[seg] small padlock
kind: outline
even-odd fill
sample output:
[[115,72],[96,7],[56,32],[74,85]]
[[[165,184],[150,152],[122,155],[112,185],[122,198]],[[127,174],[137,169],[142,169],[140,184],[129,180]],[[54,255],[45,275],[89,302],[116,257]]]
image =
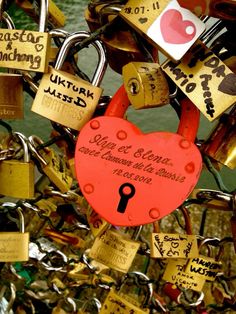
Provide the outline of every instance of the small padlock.
[[99,86],[103,77],[107,65],[105,51],[101,42],[96,40],[92,43],[98,52],[99,58],[99,62],[91,83],[68,73],[59,70],[62,66],[68,52],[70,48],[82,39],[87,38],[91,35],[86,32],[73,33],[73,34],[66,38],[61,47],[56,60],[55,67],[49,69],[49,73],[45,74],[42,79],[39,86],[38,91],[34,100],[31,110],[55,122],[76,130],[80,130],[85,123],[91,119],[103,90]]
[[202,145],[202,151],[207,155],[217,161],[233,170],[236,166],[236,107],[235,105],[229,113],[225,113],[220,117],[219,121],[212,131],[208,138]]
[[102,306],[100,301],[96,298],[94,297],[85,301],[82,306],[78,311],[77,314],[95,313],[100,313],[101,307]]
[[49,34],[45,31],[47,26],[47,20],[48,0],[40,0],[40,13],[39,32],[27,30],[0,29],[0,34],[2,39],[0,53],[0,67],[17,69],[26,71],[47,72],[48,68],[48,62],[50,42],[50,38]]
[[56,151],[51,148],[47,147],[43,148],[40,153],[37,150],[37,146],[43,143],[42,139],[36,135],[32,135],[28,138],[29,142],[29,148],[34,157],[37,159],[40,164],[42,170],[48,177],[53,184],[62,192],[67,192],[70,188],[72,184],[73,180],[72,176],[70,175],[70,171],[66,164],[64,158],[60,156]]
[[[132,272],[127,274],[121,278],[121,285],[119,289],[111,288],[105,300],[99,313],[104,314],[108,314],[117,313],[126,314],[130,313],[137,314],[144,314],[150,313],[149,307],[153,292],[152,284],[148,283],[149,278],[145,275],[139,272]],[[129,287],[128,291],[121,292],[122,288],[123,290],[125,283],[131,278],[136,287],[141,288],[146,287],[147,289],[143,302],[140,302],[140,294],[138,297],[139,300],[136,300],[135,294]],[[146,280],[147,284],[144,283],[140,284],[140,282],[145,282]],[[131,277],[134,275],[134,278]]]
[[[213,281],[215,280],[217,275],[222,271],[222,264],[220,260],[221,255],[223,251],[222,250],[222,246],[219,247],[219,251],[214,258],[213,255],[213,251],[211,246],[218,246],[220,242],[221,241],[217,238],[204,238],[200,243],[199,247],[199,251],[200,255],[198,257],[189,259],[187,266],[186,264],[185,272],[191,275],[196,276],[203,279],[204,280]],[[201,252],[203,246],[207,246],[208,254],[207,253],[208,256],[203,255]]]
[[0,164],[0,194],[11,197],[18,198],[26,199],[30,199],[34,198],[34,163],[30,158],[30,154],[28,148],[27,142],[27,138],[23,134],[18,132],[14,132],[13,134],[17,140],[19,140],[23,148],[23,161],[16,159],[3,160]]
[[158,2],[139,0],[129,0],[122,9],[119,15],[126,20],[126,21],[146,38],[155,46],[156,45],[166,55],[175,60],[180,60],[202,33],[205,28],[205,24],[194,14],[190,11],[181,7],[176,0],[169,1],[165,0],[157,1]]
[[[75,152],[75,163],[77,179],[83,194],[93,209],[106,220],[114,225],[135,226],[153,222],[175,210],[187,197],[197,182],[201,171],[202,164],[200,152],[193,142],[198,128],[199,116],[199,111],[193,104],[186,99],[181,102],[182,114],[177,134],[168,132],[155,132],[144,134],[133,124],[125,120],[121,119],[129,105],[129,101],[123,85],[115,94],[108,106],[105,116],[94,118],[83,127],[78,137]],[[170,189],[176,191],[170,199],[169,195]]]
[[[23,100],[23,80],[22,75],[12,72],[8,71],[8,73],[0,73],[0,91],[1,89],[0,96],[0,119],[23,119],[24,115]],[[3,22],[7,25],[7,29],[13,30],[15,28],[14,24],[9,15],[5,12],[2,12],[2,18]],[[11,90],[11,93],[8,92]]]
[[111,268],[124,273],[128,272],[130,268],[138,250],[140,243],[128,237],[123,233],[116,230],[112,230],[108,229],[102,234],[96,237],[94,242],[89,252],[89,257]]
[[136,62],[130,62],[123,67],[122,72],[124,84],[130,102],[135,109],[142,109],[155,107],[164,105],[169,104],[169,88],[167,80],[163,71],[158,63]]
[[19,216],[19,232],[0,232],[0,261],[3,262],[11,262],[24,261],[28,261],[29,257],[29,233],[25,232],[24,219],[24,218],[21,207],[17,207],[16,210]]
[[189,215],[186,208],[180,205],[180,209],[183,214],[184,219],[185,223],[185,228],[186,234],[180,233],[165,233],[160,231],[151,233],[151,248],[150,253],[152,258],[184,258],[186,259],[192,257],[198,257],[199,253],[198,251],[197,236],[192,234],[192,229]]

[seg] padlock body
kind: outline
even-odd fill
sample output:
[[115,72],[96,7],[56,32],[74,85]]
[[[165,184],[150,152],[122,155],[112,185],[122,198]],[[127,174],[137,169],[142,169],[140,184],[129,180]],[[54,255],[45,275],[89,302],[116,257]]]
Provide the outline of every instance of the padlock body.
[[24,115],[23,102],[23,81],[22,76],[18,74],[0,73],[0,119],[23,119]]
[[169,103],[169,90],[168,83],[163,72],[160,67],[157,63],[137,62],[131,62],[123,67],[123,73],[124,85],[129,99],[132,105],[136,109],[141,109],[155,107],[165,105]]
[[24,233],[18,232],[0,232],[0,262],[10,262],[27,261],[29,258],[29,234],[28,232]]
[[73,179],[71,175],[70,170],[67,166],[65,160],[57,154],[57,152],[53,150],[51,150],[47,153],[43,151],[41,153],[42,157],[46,160],[47,164],[47,165],[42,168],[43,172],[47,175],[51,182],[56,185],[59,190],[63,193],[68,192],[72,184]]
[[17,160],[5,160],[0,163],[0,194],[11,197],[31,199],[34,198],[34,166],[33,162],[25,163],[27,162],[21,162]]
[[[75,153],[75,163],[77,179],[84,196],[95,211],[113,225],[134,226],[153,222],[169,214],[184,202],[198,181],[202,167],[201,154],[195,145],[178,134],[167,132],[155,132],[144,134],[133,124],[123,119],[116,117],[103,116],[95,118],[85,125],[78,137]],[[130,188],[135,192],[127,201],[121,212],[122,199],[121,192],[122,186],[129,193]],[[170,191],[176,191],[170,199],[169,195]]]
[[2,39],[0,51],[0,67],[30,71],[43,72],[47,72],[48,68],[48,64],[50,39],[50,35],[45,32],[39,32],[26,30],[22,30],[0,29],[0,35]]
[[146,314],[150,312],[149,309],[143,309],[139,308],[135,305],[126,300],[125,298],[121,296],[113,289],[111,289],[105,300],[100,312],[102,314],[110,314],[114,313],[127,314],[131,313],[136,314]]
[[204,143],[203,148],[204,153],[212,158],[217,161],[233,170],[236,166],[236,123],[235,117],[225,114],[221,116],[220,120],[215,128],[210,135],[206,142]]
[[40,85],[32,106],[31,110],[36,113],[41,115],[53,121],[76,130],[80,130],[85,123],[90,120],[94,112],[102,92],[101,88],[94,86],[85,81],[66,72],[54,69],[50,67],[49,73],[43,75]]

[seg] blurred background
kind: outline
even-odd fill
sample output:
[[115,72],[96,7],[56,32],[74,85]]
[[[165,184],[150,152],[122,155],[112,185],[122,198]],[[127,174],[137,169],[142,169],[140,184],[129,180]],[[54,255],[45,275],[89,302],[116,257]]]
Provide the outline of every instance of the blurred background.
[[[130,107],[127,113],[127,118],[138,126],[143,132],[164,131],[168,131],[175,132],[178,125],[178,118],[171,105],[166,106],[136,111]],[[34,134],[39,135],[44,141],[48,140],[52,129],[50,121],[45,118],[38,115],[30,110],[33,98],[25,92],[25,116],[24,120],[11,121],[7,121],[12,127],[14,131],[22,132],[28,136]],[[66,19],[66,24],[64,29],[70,32],[74,32],[84,30],[89,30],[86,22],[84,18],[84,12],[89,2],[88,0],[69,0],[63,1],[55,0],[56,5],[64,12]],[[81,70],[91,78],[97,63],[97,55],[95,50],[92,46],[79,52],[78,63]],[[38,25],[30,18],[18,7],[13,3],[8,12],[13,20],[17,29],[29,29],[36,30]],[[112,96],[122,83],[122,76],[115,72],[108,66],[106,73],[101,85],[104,91],[102,95],[107,95]],[[224,183],[229,191],[235,190],[235,171],[231,170],[224,166],[220,172]],[[203,170],[199,181],[197,187],[201,188],[218,189],[214,178],[207,170]],[[200,127],[197,135],[198,139],[206,139],[216,122],[209,122],[201,113]],[[215,20],[211,19],[209,23],[211,23]],[[165,58],[161,56],[161,62]]]

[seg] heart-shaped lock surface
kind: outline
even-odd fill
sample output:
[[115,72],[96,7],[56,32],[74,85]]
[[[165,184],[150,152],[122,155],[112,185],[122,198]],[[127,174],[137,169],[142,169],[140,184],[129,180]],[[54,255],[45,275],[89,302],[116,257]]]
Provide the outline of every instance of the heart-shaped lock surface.
[[[199,110],[189,101],[182,105],[182,113],[178,133],[189,134],[187,138],[179,134],[167,132],[155,132],[144,134],[133,124],[121,118],[128,107],[129,102],[123,85],[113,97],[107,109],[105,116],[97,117],[91,120],[81,130],[76,144],[75,157],[76,176],[82,192],[94,210],[113,225],[128,226],[136,226],[151,223],[167,215],[177,208],[189,195],[198,181],[202,165],[201,154],[193,142],[195,138],[199,120]],[[191,124],[185,122],[192,114]]]

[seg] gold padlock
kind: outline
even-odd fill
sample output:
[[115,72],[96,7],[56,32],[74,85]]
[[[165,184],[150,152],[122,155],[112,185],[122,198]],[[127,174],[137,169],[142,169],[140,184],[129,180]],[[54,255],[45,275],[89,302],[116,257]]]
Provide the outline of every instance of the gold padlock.
[[0,262],[9,262],[28,261],[29,257],[29,233],[25,231],[24,222],[24,218],[21,207],[17,207],[16,210],[19,216],[19,228],[20,228],[19,232],[0,232]]
[[68,52],[71,47],[81,40],[90,36],[88,32],[78,32],[73,34],[66,38],[59,52],[54,68],[50,67],[49,72],[50,73],[44,74],[41,81],[31,109],[34,112],[62,125],[76,130],[80,130],[84,124],[91,119],[103,90],[99,87],[107,66],[105,51],[101,42],[97,40],[92,43],[98,52],[99,56],[99,61],[91,83],[88,82],[78,77],[63,71],[59,70],[62,66]]
[[29,143],[29,148],[34,157],[39,161],[42,170],[48,177],[53,184],[63,193],[68,191],[72,185],[73,179],[63,157],[59,156],[59,154],[54,150],[52,148],[46,147],[39,153],[37,149],[37,145],[44,144],[41,138],[35,135],[31,135],[28,139]]
[[[121,285],[119,289],[111,288],[105,300],[99,313],[104,314],[120,313],[123,314],[133,313],[134,314],[146,314],[150,313],[149,307],[150,303],[153,293],[153,288],[151,283],[148,283],[149,279],[146,275],[140,272],[132,272],[125,275],[121,278]],[[121,290],[124,288],[124,284],[131,279],[135,282],[136,288],[141,286],[139,283],[140,279],[147,282],[147,284],[142,286],[147,288],[144,300],[141,304],[140,300],[140,294],[138,297],[138,301],[134,291],[130,290],[122,292]]]
[[[104,6],[100,9],[99,14],[100,19],[102,26],[112,20],[112,26],[105,33],[101,35],[101,39],[106,47],[109,65],[116,72],[120,74],[122,73],[122,67],[128,63],[135,61],[144,62],[153,57],[152,54],[154,48],[143,36],[142,41],[139,41],[139,36],[131,26],[118,16],[118,15],[123,5],[111,5],[113,4]],[[148,50],[150,53],[146,54]]]
[[164,54],[175,60],[180,60],[202,33],[205,28],[205,24],[194,14],[190,11],[184,8],[182,8],[176,0],[169,1],[165,0],[154,2],[150,0],[129,0],[122,9],[120,13],[120,16],[153,45],[158,47]]
[[2,39],[1,47],[0,52],[0,67],[18,69],[26,71],[47,72],[48,68],[48,62],[50,42],[50,38],[49,33],[45,32],[47,24],[47,8],[48,0],[41,0],[39,28],[39,32],[27,30],[0,29],[0,35]]
[[27,139],[24,135],[18,132],[15,132],[14,135],[16,139],[20,140],[22,145],[24,154],[23,161],[15,159],[6,160],[0,161],[0,194],[11,197],[18,198],[26,199],[30,199],[34,198],[34,163],[30,159],[30,155],[28,150]]
[[[24,115],[23,102],[23,80],[22,75],[12,72],[8,71],[8,73],[1,72],[0,75],[0,119],[23,119]],[[5,12],[2,12],[2,18],[3,22],[7,25],[7,29],[13,29],[15,28],[14,24],[9,15]],[[11,90],[11,93],[8,92]]]
[[123,67],[123,72],[122,70],[124,84],[128,97],[131,103],[135,109],[141,109],[155,107],[164,105],[169,104],[169,87],[165,75],[162,70],[159,64],[155,63],[131,62]]
[[236,107],[235,105],[229,113],[225,113],[220,117],[219,121],[211,133],[208,138],[202,145],[202,149],[204,153],[212,158],[217,161],[233,170],[236,166]]
[[89,253],[89,257],[90,257],[103,264],[109,267],[118,271],[126,273],[129,269],[134,259],[140,245],[140,243],[131,239],[126,237],[124,233],[119,232],[116,230],[112,230],[108,229],[101,235],[97,236]]

